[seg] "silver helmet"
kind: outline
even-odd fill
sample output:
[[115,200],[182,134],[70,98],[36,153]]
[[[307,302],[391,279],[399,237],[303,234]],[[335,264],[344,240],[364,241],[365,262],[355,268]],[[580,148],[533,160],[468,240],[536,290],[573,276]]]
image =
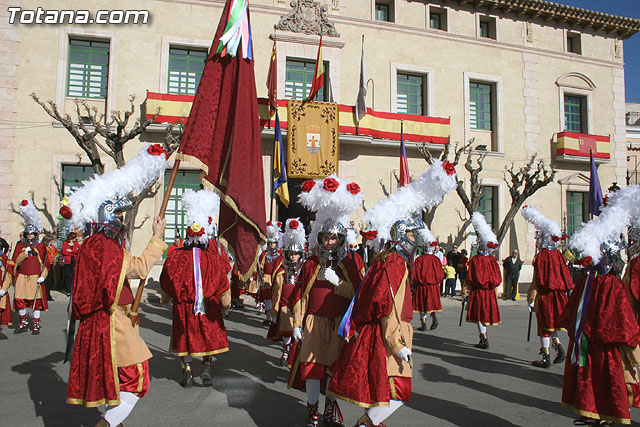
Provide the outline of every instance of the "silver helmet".
[[126,211],[133,208],[133,204],[128,197],[121,197],[123,198],[114,199],[110,198],[103,202],[98,209],[98,232],[102,233],[122,243],[127,228],[116,214],[117,213]]
[[[38,243],[38,239],[39,231],[37,227],[33,224],[27,224],[24,229],[23,236],[23,242],[29,245],[34,245]],[[28,235],[30,234],[34,234],[34,238],[29,238]]]
[[[321,228],[317,234],[317,245],[319,257],[325,261],[330,260],[340,260],[346,255],[346,239],[347,231],[344,225],[336,219],[330,218],[323,223]],[[323,238],[323,235],[336,235],[339,241],[338,246],[334,249],[330,250],[325,247],[322,242]]]
[[[420,217],[415,217],[410,219],[404,219],[396,221],[391,228],[390,233],[393,247],[406,259],[410,259],[423,244],[421,233],[414,232],[421,229],[425,229],[425,225],[423,221]],[[413,232],[412,240],[407,234],[409,232]]]

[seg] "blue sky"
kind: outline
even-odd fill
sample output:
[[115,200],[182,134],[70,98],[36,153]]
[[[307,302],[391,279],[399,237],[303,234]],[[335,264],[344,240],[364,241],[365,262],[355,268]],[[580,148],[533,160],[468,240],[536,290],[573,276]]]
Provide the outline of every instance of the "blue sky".
[[[625,65],[625,70],[626,102],[640,102],[640,32],[625,40],[623,46]],[[554,2],[615,15],[633,18],[640,19],[640,1],[636,0],[553,0]]]

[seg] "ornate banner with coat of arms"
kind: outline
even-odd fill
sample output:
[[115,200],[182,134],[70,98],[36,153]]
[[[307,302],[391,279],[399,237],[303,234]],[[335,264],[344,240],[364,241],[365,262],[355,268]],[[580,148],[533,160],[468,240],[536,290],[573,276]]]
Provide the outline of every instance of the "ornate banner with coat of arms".
[[339,105],[334,103],[314,102],[301,103],[301,101],[289,100],[287,104],[288,116],[288,147],[287,160],[288,178],[316,178],[325,177],[338,172],[339,142]]

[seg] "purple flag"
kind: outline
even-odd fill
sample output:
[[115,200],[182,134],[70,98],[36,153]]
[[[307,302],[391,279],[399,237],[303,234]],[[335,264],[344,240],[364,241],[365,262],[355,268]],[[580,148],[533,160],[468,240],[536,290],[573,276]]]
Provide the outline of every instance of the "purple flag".
[[595,162],[591,151],[590,154],[590,173],[589,196],[589,213],[595,216],[599,216],[603,202],[603,196]]

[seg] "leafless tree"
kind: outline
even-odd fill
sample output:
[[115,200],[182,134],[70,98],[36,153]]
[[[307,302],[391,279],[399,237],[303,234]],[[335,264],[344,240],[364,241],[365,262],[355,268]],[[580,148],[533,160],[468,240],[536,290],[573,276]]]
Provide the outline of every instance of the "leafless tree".
[[[554,168],[546,165],[543,160],[538,160],[535,154],[523,166],[516,168],[513,163],[505,168],[503,177],[511,197],[511,205],[507,213],[503,218],[496,234],[499,244],[503,241],[508,229],[516,215],[525,201],[541,188],[552,182],[556,172]],[[467,157],[464,166],[470,177],[470,194],[464,189],[464,183],[459,174],[456,191],[469,216],[474,212],[478,211],[482,189],[482,183],[480,175],[483,169],[483,165],[487,152],[480,152],[471,150],[473,139],[463,144],[450,142],[446,144],[440,156],[441,161],[449,161],[456,167],[465,153]],[[418,149],[424,159],[431,165],[433,158],[426,145],[424,144]],[[468,225],[467,221],[456,238],[456,243],[460,243],[465,237],[464,233]],[[432,219],[437,207],[433,207],[426,215]]]
[[[130,119],[136,112],[134,94],[129,97],[130,109],[122,111],[112,111],[107,122],[104,112],[100,113],[96,107],[91,107],[85,100],[74,100],[75,106],[74,117],[61,111],[54,101],[43,101],[33,92],[31,97],[48,115],[65,128],[88,157],[95,174],[100,175],[106,171],[101,155],[106,155],[114,161],[116,167],[120,168],[126,164],[124,153],[126,143],[136,138],[152,124],[159,114],[159,109],[152,118],[143,121],[136,119],[132,126],[128,126]],[[128,230],[127,242],[131,242],[134,229],[140,228],[149,217],[144,218],[136,227],[135,222],[140,203],[147,198],[154,197],[161,186],[160,182],[156,185],[131,198],[134,207],[125,216],[125,224]],[[177,150],[184,130],[182,123],[167,125],[162,145],[169,155]]]

